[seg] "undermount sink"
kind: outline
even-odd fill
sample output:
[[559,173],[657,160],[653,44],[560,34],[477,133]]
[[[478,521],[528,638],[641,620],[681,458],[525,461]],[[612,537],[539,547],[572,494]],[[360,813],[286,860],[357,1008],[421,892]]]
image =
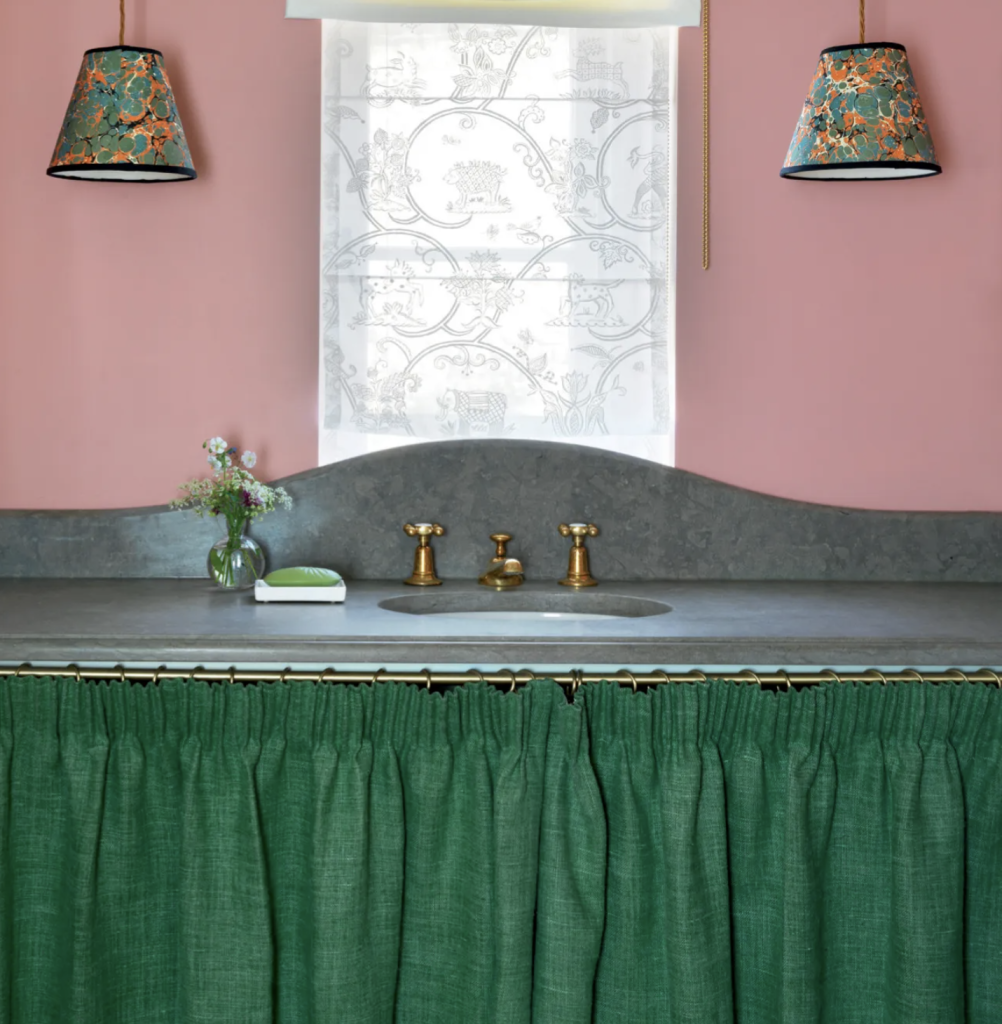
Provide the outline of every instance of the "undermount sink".
[[590,591],[568,591],[555,588],[551,591],[521,591],[517,589],[497,592],[485,589],[481,592],[425,592],[385,599],[379,603],[379,607],[390,611],[414,615],[446,615],[454,617],[473,615],[482,618],[521,620],[559,619],[572,620],[610,618],[634,618],[665,614],[672,610],[670,605],[657,600]]

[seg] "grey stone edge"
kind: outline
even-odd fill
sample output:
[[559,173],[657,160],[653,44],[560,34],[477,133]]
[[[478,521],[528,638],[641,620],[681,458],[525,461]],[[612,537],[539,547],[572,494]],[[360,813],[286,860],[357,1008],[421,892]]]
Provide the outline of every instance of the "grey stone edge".
[[[510,532],[509,553],[522,560],[529,579],[559,579],[566,573],[569,542],[557,533],[560,522],[594,522],[602,532],[589,542],[592,572],[599,580],[754,580],[1002,582],[1002,515],[995,513],[884,512],[818,505],[772,497],[629,456],[563,443],[493,440],[462,440],[416,445],[359,457],[277,480],[294,497],[294,509],[264,516],[250,530],[267,551],[269,566],[314,565],[335,568],[349,579],[402,579],[410,573],[415,542],[402,532],[404,522],[437,521],[447,532],[433,541],[439,576],[467,580],[485,568],[493,551],[489,533]],[[207,550],[221,535],[220,524],[162,506],[104,511],[0,511],[0,578],[179,578],[204,576]]]

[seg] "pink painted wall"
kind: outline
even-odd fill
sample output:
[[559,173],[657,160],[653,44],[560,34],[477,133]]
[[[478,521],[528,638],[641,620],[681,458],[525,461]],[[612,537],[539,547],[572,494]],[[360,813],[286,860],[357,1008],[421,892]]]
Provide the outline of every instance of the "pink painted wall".
[[[809,500],[882,508],[1002,510],[1002,474],[996,454],[1002,407],[995,399],[1002,371],[1002,138],[984,118],[999,105],[1002,84],[989,42],[1002,31],[1002,7],[971,4],[959,20],[931,0],[870,0],[868,36],[907,44],[946,174],[937,179],[896,183],[784,183],[777,175],[820,48],[855,39],[855,6],[713,0],[713,267],[700,270],[700,59],[698,30],[682,32],[679,203],[678,462],[681,467],[754,489]],[[83,49],[115,41],[118,14],[111,0],[0,4],[0,119],[6,143],[0,186],[0,507],[109,507],[166,501],[182,479],[202,471],[201,439],[219,432],[259,451],[263,476],[274,477],[312,466],[316,444],[319,26],[283,20],[281,0],[236,5],[214,0],[129,0],[129,41],[163,49],[200,176],[193,184],[148,187],[51,181],[43,175]]]
[[1002,32],[1002,5],[981,2],[946,8],[936,0],[870,0],[867,38],[900,42],[907,47],[944,172],[934,179],[893,182],[783,182],[778,173],[821,48],[857,40],[857,4],[754,0],[712,0],[712,268],[700,270],[700,118],[698,33],[682,32],[678,340],[678,466],[735,484],[804,500],[880,508],[1002,510],[1002,404],[997,400],[1002,379],[1002,136],[991,121],[1002,100],[1002,79],[992,43]]
[[282,0],[224,3],[219,0],[127,0],[127,42],[162,49],[199,177],[190,183],[145,185],[64,181],[45,177],[47,167],[84,49],[118,42],[118,4],[111,0],[34,0],[30,3],[0,2],[0,124],[5,142],[0,182],[0,507],[108,507],[164,502],[175,495],[178,483],[205,470],[201,441],[217,432],[258,451],[264,477],[294,472],[315,465],[317,354],[320,34],[317,22],[284,22]]

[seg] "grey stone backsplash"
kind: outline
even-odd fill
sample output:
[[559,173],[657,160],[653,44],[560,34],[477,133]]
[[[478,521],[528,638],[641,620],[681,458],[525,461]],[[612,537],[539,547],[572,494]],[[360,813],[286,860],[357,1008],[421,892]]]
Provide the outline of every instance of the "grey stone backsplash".
[[[438,521],[447,533],[433,540],[438,572],[443,579],[475,579],[494,553],[489,533],[510,532],[509,554],[522,560],[527,579],[556,580],[566,574],[569,543],[557,533],[560,522],[595,522],[601,535],[588,541],[592,573],[600,580],[777,580],[1002,582],[1002,515],[994,513],[877,512],[802,503],[759,494],[628,456],[561,443],[494,440],[462,440],[414,446],[368,455],[281,479],[295,501],[294,509],[264,516],[250,530],[268,552],[269,566],[314,565],[336,568],[349,579],[402,579],[411,573],[415,542],[402,532],[404,522]],[[141,578],[204,576],[207,548],[222,535],[220,524],[162,506],[110,511],[0,511],[0,578]]]

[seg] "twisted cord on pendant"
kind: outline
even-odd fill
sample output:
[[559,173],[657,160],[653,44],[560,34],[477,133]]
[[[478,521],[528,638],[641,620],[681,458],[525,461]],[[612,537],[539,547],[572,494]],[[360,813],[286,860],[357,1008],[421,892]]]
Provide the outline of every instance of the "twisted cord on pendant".
[[860,46],[863,46],[865,41],[865,0],[860,0],[859,9],[859,40]]
[[120,21],[119,44],[120,48],[124,46],[125,24],[125,0],[120,0]]

